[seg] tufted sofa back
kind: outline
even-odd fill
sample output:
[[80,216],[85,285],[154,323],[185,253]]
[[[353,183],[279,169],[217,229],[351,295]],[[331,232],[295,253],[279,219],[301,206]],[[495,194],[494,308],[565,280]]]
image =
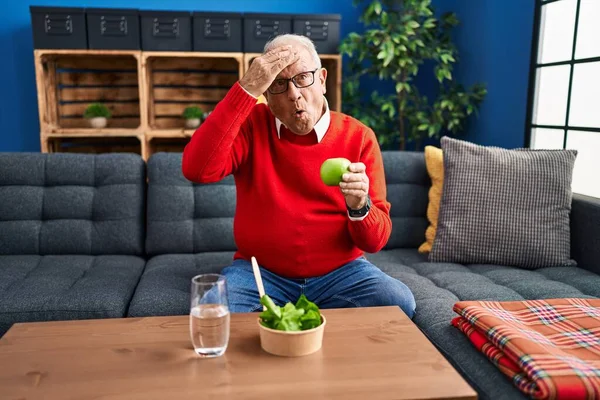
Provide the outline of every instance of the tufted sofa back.
[[425,231],[428,225],[426,216],[428,201],[428,193],[431,183],[426,167],[423,152],[406,152],[384,151],[382,154],[385,172],[387,189],[387,199],[391,204],[390,214],[392,219],[392,233],[385,249],[400,248],[418,248],[425,240]]
[[31,153],[0,153],[0,255],[18,254],[55,255],[71,254],[84,255],[119,254],[144,255],[145,218],[145,164],[137,154],[103,154],[99,155],[60,153],[53,154]]
[[233,234],[233,219],[236,203],[236,193],[234,180],[231,175],[219,182],[211,184],[196,184],[189,181],[182,175],[182,153],[157,153],[148,159],[148,229],[146,243],[146,250],[149,255],[176,253],[195,253],[213,251],[232,251],[236,250]]

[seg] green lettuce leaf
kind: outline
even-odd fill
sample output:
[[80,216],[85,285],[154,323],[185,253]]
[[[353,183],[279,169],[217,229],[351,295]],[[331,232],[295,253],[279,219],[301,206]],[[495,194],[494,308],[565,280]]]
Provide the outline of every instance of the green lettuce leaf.
[[286,303],[284,307],[278,307],[268,295],[264,295],[259,301],[267,308],[261,312],[259,316],[261,320],[262,325],[272,329],[287,331],[297,331],[315,328],[321,324],[321,316],[318,306],[314,303],[308,300],[303,293],[294,305],[290,302]]
[[321,323],[321,317],[318,311],[313,310],[311,309],[300,318],[300,322],[303,330],[311,329],[316,327],[320,325]]
[[297,331],[301,330],[301,326],[300,319],[304,313],[304,309],[296,309],[294,305],[289,301],[282,310],[282,316],[280,320],[276,324],[276,329],[287,331]]

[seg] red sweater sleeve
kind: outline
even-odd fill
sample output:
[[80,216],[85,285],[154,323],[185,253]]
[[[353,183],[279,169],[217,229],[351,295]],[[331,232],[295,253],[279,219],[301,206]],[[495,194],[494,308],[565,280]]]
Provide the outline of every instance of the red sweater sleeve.
[[222,101],[218,103],[213,111],[194,133],[190,141],[184,148],[182,159],[182,171],[185,178],[191,181],[201,183],[210,183],[219,181],[228,175],[235,172],[247,158],[251,140],[249,115],[257,100],[243,89],[238,81],[228,92]]
[[369,193],[372,204],[371,208],[367,216],[362,221],[348,221],[348,225],[351,237],[356,245],[362,250],[369,253],[375,253],[381,250],[387,242],[391,234],[392,226],[390,215],[390,204],[386,199],[387,193],[383,161],[379,145],[373,131],[368,129],[364,142],[360,161],[366,165],[366,172],[369,179]]

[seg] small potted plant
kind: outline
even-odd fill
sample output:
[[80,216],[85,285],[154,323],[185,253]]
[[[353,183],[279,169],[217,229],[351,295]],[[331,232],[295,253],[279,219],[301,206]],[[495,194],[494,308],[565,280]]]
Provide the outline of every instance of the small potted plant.
[[184,109],[183,116],[185,120],[185,127],[189,129],[195,129],[200,125],[203,114],[202,110],[196,106],[191,106]]
[[88,119],[90,124],[92,128],[104,128],[107,124],[107,119],[111,117],[111,113],[107,106],[101,103],[91,103],[86,109],[84,113],[84,118]]

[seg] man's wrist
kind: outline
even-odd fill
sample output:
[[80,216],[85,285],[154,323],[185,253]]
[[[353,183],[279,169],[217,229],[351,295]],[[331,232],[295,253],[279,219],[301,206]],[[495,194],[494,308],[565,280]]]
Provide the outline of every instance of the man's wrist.
[[352,206],[347,205],[348,208],[352,210],[359,210],[366,206],[367,204],[367,198],[365,198],[359,205],[355,207],[350,207]]
[[368,213],[371,207],[371,201],[369,196],[366,197],[366,198],[363,206],[355,209],[350,207],[346,204],[348,214],[350,218],[354,220],[357,219],[361,219],[365,217]]
[[247,89],[246,89],[242,83],[243,82],[238,82],[240,83],[240,87],[249,95],[255,98],[256,99],[258,99],[258,96],[256,96],[253,94]]

